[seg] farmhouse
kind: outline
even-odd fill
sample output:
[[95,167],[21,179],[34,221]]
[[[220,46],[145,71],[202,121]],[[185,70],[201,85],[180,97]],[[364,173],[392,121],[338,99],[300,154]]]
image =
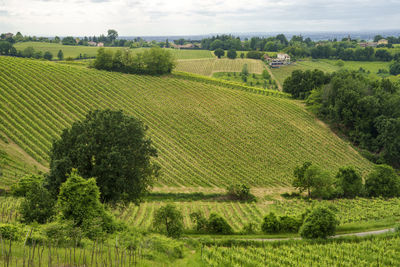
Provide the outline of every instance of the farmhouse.
[[97,47],[104,47],[104,43],[103,42],[99,42],[98,44],[97,42]]
[[268,60],[269,64],[271,68],[278,68],[281,66],[290,64],[290,56],[287,54],[282,53],[278,53],[277,56],[277,58],[273,58],[267,57],[264,56],[264,59]]
[[384,39],[380,39],[377,43],[379,45],[388,45],[388,40]]
[[92,41],[89,41],[88,44],[90,46],[97,46],[97,43]]

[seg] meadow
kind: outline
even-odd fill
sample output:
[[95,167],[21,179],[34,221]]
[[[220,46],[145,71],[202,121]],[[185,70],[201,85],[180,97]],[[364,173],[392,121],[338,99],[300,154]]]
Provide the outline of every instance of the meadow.
[[238,58],[233,60],[231,59],[223,58],[219,59],[216,58],[212,59],[186,60],[178,60],[176,70],[186,72],[193,73],[206,76],[211,76],[217,72],[241,72],[244,64],[247,64],[249,73],[261,74],[265,67],[264,63],[260,60],[250,59],[240,59]]
[[389,68],[390,62],[386,62],[374,61],[370,62],[356,61],[343,61],[344,65],[342,67],[338,67],[337,60],[319,59],[321,60],[310,60],[298,61],[290,65],[279,68],[271,69],[271,70],[277,81],[281,84],[283,84],[284,80],[291,75],[294,70],[303,70],[301,71],[319,69],[323,71],[328,73],[337,71],[341,69],[358,70],[362,68],[367,72],[369,71],[373,77],[379,77],[376,75],[379,69],[383,69],[388,70]]
[[[19,52],[30,46],[34,48],[36,52],[37,51],[45,52],[48,51],[52,53],[55,59],[57,59],[57,54],[59,50],[62,50],[64,54],[64,58],[69,58],[67,57],[75,58],[79,57],[80,54],[89,57],[95,57],[97,53],[98,47],[84,46],[72,46],[53,43],[35,42],[22,42],[14,44],[14,46]],[[190,50],[168,49],[178,60],[183,59],[213,58],[215,57],[211,51],[205,50]],[[106,49],[110,49],[114,51],[122,49],[127,49],[120,47],[106,47]],[[136,48],[130,50],[137,52],[142,51],[147,48]]]
[[[101,108],[123,109],[127,114],[136,116],[149,127],[149,133],[159,154],[157,161],[162,168],[161,174],[155,186],[183,186],[191,188],[201,187],[216,187],[223,188],[234,182],[242,182],[254,187],[267,187],[288,186],[295,166],[309,160],[334,174],[342,165],[353,165],[365,175],[373,166],[347,143],[332,133],[330,129],[305,110],[302,103],[285,98],[251,93],[241,90],[233,90],[222,83],[202,82],[183,75],[153,76],[145,76],[122,74],[35,60],[6,57],[0,57],[0,131],[34,160],[23,164],[48,166],[48,152],[54,139],[58,138],[62,130],[81,118],[90,110]],[[9,186],[12,177],[7,173],[2,179],[2,186]]]

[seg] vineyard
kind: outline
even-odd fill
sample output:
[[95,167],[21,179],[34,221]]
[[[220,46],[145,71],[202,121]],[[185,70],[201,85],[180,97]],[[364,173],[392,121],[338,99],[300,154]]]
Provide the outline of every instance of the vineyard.
[[[163,169],[156,186],[224,187],[233,182],[244,182],[253,186],[264,187],[285,186],[292,175],[293,168],[308,159],[334,173],[340,166],[352,164],[364,173],[371,169],[371,164],[306,111],[300,103],[286,98],[249,93],[242,90],[233,90],[225,86],[223,82],[203,82],[195,77],[179,75],[156,77],[121,74],[34,60],[5,57],[0,57],[0,132],[9,138],[30,156],[44,166],[48,165],[48,152],[53,140],[57,138],[62,130],[81,118],[90,110],[101,108],[123,109],[126,113],[136,116],[149,126],[149,133],[159,153],[158,162]],[[1,179],[11,179],[6,175]]]
[[183,60],[179,60],[177,65],[176,70],[181,71],[198,74],[206,76],[211,76],[215,72],[241,72],[244,64],[247,64],[249,73],[255,73],[260,74],[264,69],[264,64],[261,60],[249,59],[237,59],[233,60],[231,59],[224,58],[220,59],[209,59]]
[[[252,223],[260,225],[265,215],[272,211],[280,216],[285,215],[301,215],[306,209],[322,202],[311,202],[302,200],[286,201],[275,201],[271,203],[266,202],[248,203],[225,201],[216,201],[211,199],[208,201],[204,200],[194,201],[177,201],[173,202],[182,213],[185,228],[189,230],[194,226],[190,218],[190,213],[200,211],[207,216],[212,212],[220,214],[231,225],[235,232],[239,233],[245,224]],[[400,220],[400,199],[396,198],[384,200],[385,199],[341,199],[333,202],[327,201],[323,201],[323,203],[328,204],[335,208],[340,225],[339,230],[345,230],[347,226],[361,225],[366,223],[387,221],[391,225]],[[154,213],[157,209],[171,202],[164,200],[151,201],[147,200],[138,207],[132,203],[125,207],[117,208],[113,208],[113,212],[116,217],[130,225],[142,230],[151,230]],[[0,197],[0,223],[16,222],[20,218],[17,210],[20,200],[14,198]]]
[[400,261],[400,235],[389,235],[389,236],[365,238],[366,239],[344,240],[334,241],[332,240],[324,242],[290,241],[279,244],[262,244],[262,246],[254,246],[240,247],[242,246],[226,247],[217,246],[209,247],[204,247],[202,251],[202,260],[209,266],[397,266]]

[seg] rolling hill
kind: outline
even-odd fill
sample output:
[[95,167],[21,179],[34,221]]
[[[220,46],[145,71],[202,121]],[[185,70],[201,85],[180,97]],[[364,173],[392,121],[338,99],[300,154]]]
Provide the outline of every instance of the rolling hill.
[[[159,77],[122,74],[35,60],[6,57],[0,57],[0,135],[9,142],[0,141],[0,148],[6,152],[9,159],[0,161],[6,171],[0,184],[7,187],[15,177],[12,172],[21,173],[33,170],[45,171],[48,164],[48,154],[52,141],[57,138],[62,130],[83,117],[89,110],[103,108],[120,109],[141,119],[149,128],[149,133],[159,153],[158,162],[163,169],[157,186],[181,187],[223,187],[234,182],[242,182],[257,187],[279,187],[288,185],[295,166],[308,159],[333,173],[342,165],[354,165],[364,173],[373,166],[345,142],[332,133],[328,128],[305,110],[302,103],[282,97],[269,96],[231,89],[221,83],[202,82],[183,75],[174,74]],[[9,153],[18,148],[19,153]]]

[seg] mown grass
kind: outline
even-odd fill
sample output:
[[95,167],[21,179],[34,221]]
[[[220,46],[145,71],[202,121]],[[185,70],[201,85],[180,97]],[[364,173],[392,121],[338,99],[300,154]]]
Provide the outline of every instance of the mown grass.
[[161,175],[155,184],[159,186],[212,187],[225,187],[234,182],[242,182],[252,186],[267,187],[287,186],[290,182],[294,167],[307,160],[311,161],[334,174],[342,165],[353,165],[364,174],[371,169],[372,164],[365,159],[348,144],[335,135],[312,115],[306,111],[301,103],[288,99],[254,94],[210,83],[195,81],[172,75],[157,77],[121,74],[34,60],[5,57],[0,57],[0,130],[29,155],[44,166],[48,165],[48,152],[54,139],[58,138],[62,130],[83,117],[90,110],[102,108],[121,109],[128,114],[136,116],[149,127],[149,133],[159,154],[157,161],[161,166]]
[[[23,42],[21,43],[17,43],[14,45],[17,50],[21,51],[30,46],[34,48],[36,52],[37,51],[45,52],[48,51],[52,53],[55,59],[57,59],[57,54],[59,50],[62,50],[64,54],[64,58],[72,57],[73,58],[77,58],[81,54],[82,56],[85,55],[88,57],[95,57],[97,53],[98,47],[82,46],[72,46],[52,43],[36,42]],[[186,59],[209,58],[215,58],[211,51],[205,50],[191,50],[167,49],[174,55],[176,59]],[[106,49],[110,49],[114,51],[121,49],[127,49],[122,47],[106,47]],[[138,48],[136,49],[130,49],[133,51],[140,52],[147,48]]]

